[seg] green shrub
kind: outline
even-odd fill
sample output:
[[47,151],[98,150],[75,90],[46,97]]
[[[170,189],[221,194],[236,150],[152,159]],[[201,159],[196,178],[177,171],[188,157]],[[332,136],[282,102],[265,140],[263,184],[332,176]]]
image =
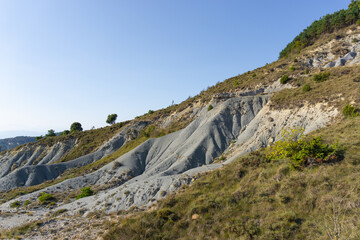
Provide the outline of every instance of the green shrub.
[[356,22],[356,24],[360,26],[360,20],[359,18]]
[[157,217],[160,219],[167,221],[169,220],[174,221],[178,220],[180,218],[176,215],[177,214],[170,209],[168,208],[164,208],[157,211]]
[[155,112],[153,110],[149,110],[148,113],[149,114],[153,114]]
[[295,68],[292,64],[289,68],[290,71],[294,71],[295,69]]
[[307,68],[306,67],[305,74],[309,74],[310,70]]
[[67,135],[71,132],[68,130],[63,130],[65,131],[61,132],[59,136],[62,136]]
[[284,84],[288,82],[289,78],[287,75],[285,75],[281,77],[280,82],[282,84]]
[[354,117],[359,116],[359,113],[355,107],[351,105],[347,105],[343,108],[342,112],[345,117]]
[[38,198],[42,205],[43,204],[48,204],[55,201],[55,197],[54,199],[53,195],[49,194],[45,192],[43,192],[39,198]]
[[16,202],[12,202],[10,205],[11,208],[17,208],[21,206],[21,205],[20,201],[14,201]]
[[325,81],[329,78],[330,74],[331,73],[326,72],[322,72],[324,73],[316,74],[313,76],[313,80],[316,82],[321,82]]
[[238,79],[234,80],[233,85],[234,87],[238,86],[238,80],[236,80]]
[[333,162],[338,160],[342,157],[343,151],[337,144],[330,145],[323,143],[322,137],[314,137],[310,139],[305,139],[304,133],[304,129],[300,128],[293,128],[289,130],[283,130],[281,134],[282,139],[271,146],[267,150],[267,156],[269,160],[280,159],[288,159],[292,168],[299,169],[305,166],[310,165],[319,164],[327,162]]
[[305,84],[302,89],[302,92],[307,92],[311,90],[311,88],[309,84]]
[[207,109],[209,111],[213,109],[213,106],[210,104]]
[[56,136],[55,131],[54,129],[50,129],[49,131],[48,129],[48,133],[44,136],[47,137],[52,137]]
[[253,72],[252,77],[256,77],[256,74],[254,73]]
[[81,189],[81,194],[80,194],[75,198],[78,199],[90,196],[94,194],[94,193],[91,189],[90,187],[85,187]]
[[30,204],[31,204],[30,200],[26,200],[24,203],[24,207],[26,207]]

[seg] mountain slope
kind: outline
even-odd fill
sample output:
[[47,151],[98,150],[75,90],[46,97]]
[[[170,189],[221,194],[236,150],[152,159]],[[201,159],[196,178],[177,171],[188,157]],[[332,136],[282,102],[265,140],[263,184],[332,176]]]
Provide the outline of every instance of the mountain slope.
[[[0,228],[4,229],[17,226],[30,221],[41,221],[33,225],[24,225],[28,230],[39,227],[44,230],[41,237],[33,231],[26,238],[42,239],[60,237],[53,231],[65,222],[86,222],[88,218],[103,216],[121,224],[106,224],[107,228],[115,227],[106,235],[105,239],[174,239],[178,238],[191,239],[237,238],[244,239],[308,239],[325,236],[332,229],[325,218],[331,217],[332,205],[345,210],[340,214],[346,220],[343,233],[355,239],[358,233],[357,214],[358,192],[356,183],[359,159],[359,122],[358,117],[348,119],[339,114],[345,106],[360,109],[359,67],[360,43],[352,40],[360,36],[360,28],[354,25],[328,34],[328,41],[319,39],[298,53],[255,70],[226,80],[190,99],[178,105],[141,116],[125,125],[113,130],[97,130],[97,134],[108,131],[107,135],[88,151],[74,153],[73,149],[79,149],[75,136],[69,136],[65,139],[55,138],[47,140],[47,145],[39,143],[26,145],[0,155],[1,173],[0,184],[4,203],[0,205],[1,215]],[[333,143],[338,139],[340,145],[346,147],[344,160],[327,164],[305,167],[300,171],[290,170],[288,158],[269,162],[262,151],[249,155],[245,154],[268,146],[281,139],[281,130],[302,127],[306,134],[322,135],[328,143]],[[68,237],[85,238],[96,238],[93,233],[84,233],[84,228],[79,225],[78,229],[65,228],[69,231]],[[79,199],[75,198],[85,186],[95,190],[95,195]],[[102,231],[98,220],[89,220],[98,234]],[[64,140],[71,142],[69,150],[63,150]],[[41,195],[49,196],[49,201],[41,203]],[[167,197],[162,203],[152,206],[155,201]],[[138,214],[137,209],[148,210]],[[181,194],[173,196],[180,189]],[[113,216],[117,212],[122,216]]]
[[20,145],[27,144],[25,143],[33,142],[35,141],[35,137],[18,136],[18,137],[2,139],[0,139],[0,151],[4,151],[12,149]]

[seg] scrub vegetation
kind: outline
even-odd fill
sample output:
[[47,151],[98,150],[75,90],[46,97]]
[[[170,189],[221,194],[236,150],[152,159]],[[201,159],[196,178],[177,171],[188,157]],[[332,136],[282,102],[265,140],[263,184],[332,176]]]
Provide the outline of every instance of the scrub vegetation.
[[[360,211],[356,203],[360,202],[360,187],[356,179],[360,178],[360,118],[351,118],[316,132],[309,139],[317,139],[321,136],[321,149],[326,148],[337,142],[339,146],[346,149],[342,158],[337,161],[306,166],[300,169],[293,169],[289,164],[289,157],[285,156],[277,158],[269,159],[264,151],[253,152],[218,170],[207,173],[188,187],[183,189],[179,194],[168,196],[158,204],[157,209],[139,213],[122,218],[119,223],[114,224],[110,231],[106,234],[105,239],[236,239],[312,239],[355,239],[360,238],[360,229],[353,225],[360,221]],[[342,232],[335,232],[338,226],[342,228]]]

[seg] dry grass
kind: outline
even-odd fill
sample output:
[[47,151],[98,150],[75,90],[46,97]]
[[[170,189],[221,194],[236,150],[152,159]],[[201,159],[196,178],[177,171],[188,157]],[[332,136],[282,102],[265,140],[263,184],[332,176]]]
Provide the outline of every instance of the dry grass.
[[[268,162],[261,152],[256,152],[240,158],[235,162],[220,169],[207,174],[177,195],[169,196],[159,203],[158,209],[148,212],[142,212],[129,217],[125,217],[106,234],[104,239],[256,239],[328,239],[327,232],[332,232],[336,226],[341,226],[343,231],[338,240],[350,235],[350,239],[358,239],[360,232],[358,203],[360,202],[360,186],[357,180],[360,176],[360,138],[360,118],[344,120],[335,125],[316,132],[315,135],[322,135],[325,140],[332,143],[338,139],[340,144],[346,147],[345,159],[341,162],[306,168],[302,171],[295,171],[290,169],[287,161]],[[337,215],[338,222],[330,221]]]

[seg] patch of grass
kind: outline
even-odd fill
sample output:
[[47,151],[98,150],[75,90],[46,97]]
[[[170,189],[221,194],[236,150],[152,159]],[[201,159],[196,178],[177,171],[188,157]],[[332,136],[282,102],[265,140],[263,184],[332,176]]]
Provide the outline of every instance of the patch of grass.
[[345,105],[345,106],[342,111],[343,115],[346,117],[355,117],[359,116],[359,113],[355,107],[351,105]]
[[286,75],[285,75],[281,77],[280,82],[281,84],[285,84],[289,81],[289,77]]
[[207,111],[209,111],[213,109],[213,106],[210,104],[207,109]]
[[91,188],[90,187],[85,187],[81,189],[81,194],[80,194],[75,198],[78,199],[86,197],[91,196],[95,193],[91,190]]
[[357,81],[358,77],[360,74],[360,68],[356,66],[351,66],[347,67],[332,68],[327,70],[332,76],[325,82],[321,82],[314,84],[311,76],[305,76],[292,79],[294,86],[303,86],[307,84],[311,85],[311,91],[303,92],[301,88],[285,89],[275,93],[271,99],[270,105],[272,109],[289,109],[303,106],[305,103],[314,104],[322,102],[326,102],[329,106],[333,106],[342,110],[345,104],[344,99],[352,99],[357,103],[353,105],[357,108],[360,103],[360,91],[357,90],[360,88],[360,81]]
[[310,85],[309,84],[305,84],[302,88],[302,92],[305,92],[303,93],[310,91],[311,89]]
[[26,207],[31,204],[31,201],[30,200],[26,200],[24,203],[24,207]]
[[41,203],[42,205],[47,204],[53,203],[56,200],[53,195],[45,192],[43,192],[39,197],[38,199]]
[[43,223],[39,221],[37,221],[35,222],[27,223],[21,226],[6,231],[0,232],[0,237],[6,239],[18,239],[27,233],[34,231],[40,227]]
[[12,208],[19,208],[21,205],[20,201],[15,201],[11,203],[10,206]]
[[60,209],[56,211],[51,214],[52,217],[56,217],[59,216],[64,213],[68,211],[67,209]]
[[330,74],[329,72],[321,72],[323,73],[316,74],[313,76],[313,80],[318,83],[321,82],[325,81],[329,78]]

